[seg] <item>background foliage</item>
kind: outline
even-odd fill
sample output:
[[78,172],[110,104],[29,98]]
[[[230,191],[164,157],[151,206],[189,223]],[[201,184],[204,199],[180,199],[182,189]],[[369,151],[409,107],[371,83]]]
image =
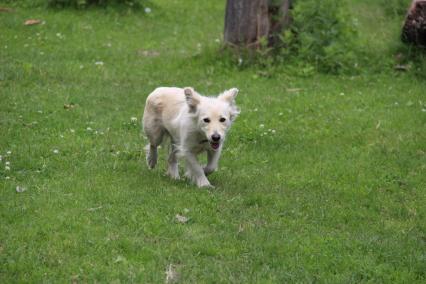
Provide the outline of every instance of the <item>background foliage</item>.
[[292,12],[293,22],[291,28],[285,32],[282,38],[283,44],[283,49],[281,54],[286,62],[291,58],[296,58],[321,71],[334,73],[354,68],[357,59],[357,55],[360,51],[357,42],[358,37],[355,22],[357,20],[349,15],[346,1],[326,0],[322,1],[308,0],[303,1],[295,1]]
[[110,7],[116,7],[120,8],[125,7],[134,9],[138,9],[145,6],[150,0],[3,0],[2,2],[18,7],[35,8],[33,7],[46,8],[71,8],[84,9],[94,7],[101,7],[105,8]]

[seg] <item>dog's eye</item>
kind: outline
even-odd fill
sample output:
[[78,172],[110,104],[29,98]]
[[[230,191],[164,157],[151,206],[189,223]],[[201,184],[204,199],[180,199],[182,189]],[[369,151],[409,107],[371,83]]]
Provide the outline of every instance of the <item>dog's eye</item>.
[[205,118],[202,120],[206,123],[209,123],[210,121],[210,119],[209,118]]
[[226,118],[223,117],[218,120],[223,123],[224,122],[226,121]]

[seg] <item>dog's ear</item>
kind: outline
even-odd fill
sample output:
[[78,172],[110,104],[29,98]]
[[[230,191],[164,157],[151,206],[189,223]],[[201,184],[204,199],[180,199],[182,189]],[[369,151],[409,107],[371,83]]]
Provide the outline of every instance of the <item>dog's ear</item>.
[[232,88],[222,93],[218,98],[227,102],[228,102],[231,108],[230,119],[233,122],[240,112],[240,110],[237,106],[235,100],[236,97],[239,91],[237,88]]
[[195,92],[193,88],[189,87],[185,87],[184,90],[186,101],[189,107],[189,112],[191,113],[195,113],[197,108],[197,106],[200,102],[200,100],[199,95]]
[[222,93],[218,98],[222,100],[226,101],[232,105],[235,104],[235,99],[239,91],[237,88],[233,88],[228,90],[227,90]]

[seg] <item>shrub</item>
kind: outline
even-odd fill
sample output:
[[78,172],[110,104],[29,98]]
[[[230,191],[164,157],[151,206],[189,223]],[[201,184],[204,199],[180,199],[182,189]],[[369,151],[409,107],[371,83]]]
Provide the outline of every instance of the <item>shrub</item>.
[[293,22],[291,28],[282,35],[282,44],[279,53],[283,60],[287,61],[295,59],[306,63],[308,69],[313,68],[321,71],[335,73],[353,69],[356,65],[357,55],[358,49],[356,45],[357,41],[357,32],[355,22],[346,12],[346,1],[336,0],[325,0],[321,1],[311,0],[304,0],[294,3],[294,8],[292,12]]
[[140,0],[48,0],[49,6],[58,7],[72,7],[80,9],[85,8],[92,6],[99,6],[103,7],[112,6],[126,6],[134,8],[138,8],[143,7],[146,1]]
[[404,16],[407,12],[411,2],[410,0],[381,0],[381,4],[384,9],[385,13],[390,16],[395,16],[399,17]]

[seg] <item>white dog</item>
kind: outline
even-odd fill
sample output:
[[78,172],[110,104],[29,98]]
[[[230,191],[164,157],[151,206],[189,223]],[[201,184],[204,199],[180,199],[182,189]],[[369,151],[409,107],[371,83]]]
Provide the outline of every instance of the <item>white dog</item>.
[[[149,141],[147,148],[147,163],[149,168],[153,169],[157,162],[157,148],[161,143],[165,135],[171,137],[171,147],[168,162],[167,174],[174,179],[179,179],[179,174],[177,156],[183,157],[186,162],[186,176],[199,187],[211,187],[206,175],[214,172],[217,168],[226,134],[239,112],[235,99],[239,89],[234,88],[224,92],[217,97],[206,97],[199,94],[189,87],[183,89],[179,88],[159,87],[150,94],[147,99],[143,116],[143,129]],[[197,160],[197,155],[205,151],[207,152],[207,165],[203,168]]]

